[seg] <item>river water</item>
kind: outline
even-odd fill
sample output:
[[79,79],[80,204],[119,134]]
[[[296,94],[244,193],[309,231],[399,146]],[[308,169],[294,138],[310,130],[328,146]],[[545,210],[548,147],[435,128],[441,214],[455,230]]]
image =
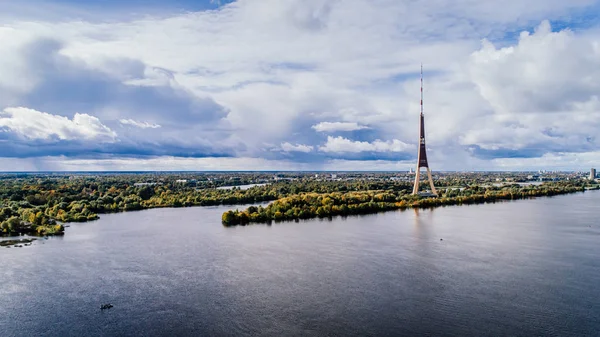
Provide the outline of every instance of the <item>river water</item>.
[[[131,335],[156,336],[352,336],[432,335],[443,336],[585,336],[600,336],[600,192],[591,191],[572,195],[482,205],[388,212],[366,216],[226,228],[220,225],[220,215],[227,207],[159,209],[102,216],[97,222],[70,225],[63,238],[36,241],[30,248],[0,248],[0,336],[108,336]],[[102,311],[98,308],[104,303],[112,303],[115,307]]]
[[259,186],[263,186],[268,185],[263,183],[261,184],[252,184],[240,185],[222,186],[215,188],[217,189],[230,190],[228,189],[238,188],[241,190],[245,190],[249,189],[253,187]]

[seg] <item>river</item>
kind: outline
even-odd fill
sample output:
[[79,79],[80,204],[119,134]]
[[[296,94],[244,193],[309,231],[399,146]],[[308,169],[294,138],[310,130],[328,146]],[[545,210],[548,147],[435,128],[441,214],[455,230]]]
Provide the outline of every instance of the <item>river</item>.
[[253,187],[261,186],[265,186],[268,184],[264,183],[259,183],[255,184],[237,185],[226,186],[222,186],[215,188],[218,189],[222,189],[227,190],[235,188],[239,188],[241,190],[245,190],[249,189]]
[[[389,212],[365,216],[225,228],[219,222],[225,207],[158,209],[101,216],[99,221],[70,225],[64,237],[36,241],[30,248],[0,248],[0,336],[109,336],[132,335],[155,336],[353,336],[429,335],[444,336],[538,336],[598,336],[600,329],[600,192],[592,191],[577,194],[491,204]],[[102,303],[113,303],[113,309],[99,310]]]

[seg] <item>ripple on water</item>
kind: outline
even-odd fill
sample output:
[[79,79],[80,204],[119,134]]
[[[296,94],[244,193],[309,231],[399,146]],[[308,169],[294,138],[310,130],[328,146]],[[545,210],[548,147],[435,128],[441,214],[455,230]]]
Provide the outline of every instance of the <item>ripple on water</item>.
[[[43,335],[58,336],[81,335],[211,335],[236,336],[273,335],[341,336],[358,335],[422,335],[453,336],[506,335],[517,336],[570,336],[595,335],[600,329],[600,288],[596,286],[600,271],[597,219],[600,191],[580,194],[465,207],[449,207],[426,211],[397,211],[364,216],[227,228],[219,223],[224,207],[162,209],[106,215],[93,223],[75,224],[68,228],[64,238],[55,238],[22,250],[1,250],[0,329],[20,336]],[[112,303],[113,309],[100,311],[99,304]]]

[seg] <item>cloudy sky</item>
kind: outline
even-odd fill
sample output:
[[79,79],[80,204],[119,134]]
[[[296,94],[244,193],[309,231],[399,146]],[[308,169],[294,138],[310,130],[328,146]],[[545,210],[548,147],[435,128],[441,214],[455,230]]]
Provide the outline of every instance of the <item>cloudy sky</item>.
[[419,103],[419,67],[425,65],[425,108],[429,161],[433,170],[513,170],[546,169],[583,170],[600,165],[600,1],[588,0],[450,0],[240,0],[236,1],[184,0],[0,0],[0,171],[73,170],[406,170],[416,162]]

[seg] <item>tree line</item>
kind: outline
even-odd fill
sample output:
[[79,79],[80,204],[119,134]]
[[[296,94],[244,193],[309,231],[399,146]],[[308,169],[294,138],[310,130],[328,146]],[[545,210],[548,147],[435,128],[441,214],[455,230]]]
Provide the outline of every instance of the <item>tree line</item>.
[[461,189],[448,189],[441,191],[439,197],[433,197],[425,198],[408,194],[403,190],[396,191],[392,189],[345,192],[319,193],[309,192],[288,196],[273,202],[266,207],[258,206],[251,206],[243,210],[230,210],[223,213],[222,222],[225,226],[229,226],[274,221],[317,218],[374,213],[389,210],[411,208],[425,208],[449,205],[471,204],[520,199],[531,197],[548,196],[585,191],[584,183],[575,183],[554,182],[535,186],[521,186],[516,184],[502,187],[490,187],[472,186]]

